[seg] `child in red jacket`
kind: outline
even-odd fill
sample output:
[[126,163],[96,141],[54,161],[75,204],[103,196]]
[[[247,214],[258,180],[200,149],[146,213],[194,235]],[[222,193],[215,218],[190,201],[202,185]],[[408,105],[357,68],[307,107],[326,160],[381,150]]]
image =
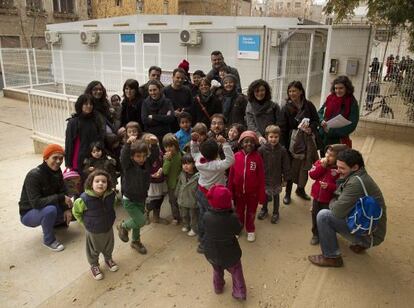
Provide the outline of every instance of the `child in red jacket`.
[[315,245],[319,244],[319,238],[316,220],[317,215],[320,210],[329,208],[329,203],[333,196],[333,194],[337,187],[336,185],[336,181],[339,177],[336,164],[336,158],[339,152],[347,149],[347,146],[343,144],[336,144],[327,146],[325,157],[315,162],[308,175],[315,181],[312,186],[311,195],[313,198],[312,211],[312,231],[313,235],[311,241],[311,245]]
[[237,215],[242,225],[245,226],[247,233],[247,240],[251,242],[255,241],[255,227],[254,222],[258,205],[262,206],[266,202],[265,187],[265,178],[263,162],[261,155],[256,151],[259,145],[259,141],[255,132],[251,131],[244,131],[239,138],[239,143],[242,150],[238,151],[235,155],[235,162],[230,169],[228,181],[228,186],[232,194]]

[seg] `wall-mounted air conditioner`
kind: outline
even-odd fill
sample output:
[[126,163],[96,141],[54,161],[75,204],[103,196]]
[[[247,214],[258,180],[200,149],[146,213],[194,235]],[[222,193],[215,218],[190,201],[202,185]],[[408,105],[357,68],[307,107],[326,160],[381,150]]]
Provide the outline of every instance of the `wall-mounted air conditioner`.
[[182,30],[181,29],[179,37],[181,46],[182,45],[196,46],[201,44],[202,40],[201,32],[198,30]]
[[60,44],[62,39],[61,38],[61,34],[57,32],[51,31],[45,31],[45,40],[47,43],[54,44]]
[[92,46],[97,44],[99,41],[99,36],[98,32],[94,31],[83,31],[81,32],[80,33],[80,38],[82,43],[85,44]]

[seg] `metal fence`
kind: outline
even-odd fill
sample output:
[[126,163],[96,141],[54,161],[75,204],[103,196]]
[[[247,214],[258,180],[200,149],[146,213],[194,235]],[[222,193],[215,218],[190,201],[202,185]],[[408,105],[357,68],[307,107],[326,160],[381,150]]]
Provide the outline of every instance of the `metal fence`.
[[[401,32],[389,42],[380,42],[374,41],[373,48],[371,52],[371,63],[365,84],[365,91],[364,100],[361,104],[361,117],[382,122],[409,125],[414,125],[414,55],[408,51],[408,38],[404,32]],[[378,63],[374,62],[374,58],[377,58]]]

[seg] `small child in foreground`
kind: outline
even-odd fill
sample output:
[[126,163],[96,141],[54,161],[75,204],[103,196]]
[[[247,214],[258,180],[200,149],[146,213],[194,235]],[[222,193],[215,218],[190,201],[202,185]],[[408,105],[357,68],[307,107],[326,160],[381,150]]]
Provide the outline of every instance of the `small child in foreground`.
[[319,244],[319,236],[316,218],[320,210],[325,209],[329,209],[329,204],[337,187],[336,185],[336,181],[339,177],[336,164],[336,158],[339,153],[340,152],[348,148],[345,144],[335,144],[327,146],[325,156],[314,163],[312,168],[309,172],[309,176],[315,181],[312,186],[311,191],[311,196],[313,197],[312,210],[312,232],[311,245],[315,245]]
[[72,212],[77,221],[85,227],[86,241],[86,252],[88,261],[91,267],[91,271],[94,279],[99,280],[103,279],[103,275],[99,267],[99,254],[102,253],[105,259],[105,263],[110,271],[114,272],[118,270],[118,265],[113,261],[112,256],[114,245],[114,239],[113,226],[115,219],[115,213],[114,209],[115,199],[115,193],[112,188],[111,177],[106,171],[98,169],[92,172],[88,177],[85,183],[85,190],[75,202],[73,207]]
[[215,293],[218,294],[223,293],[224,283],[224,270],[226,270],[232,275],[233,287],[232,295],[235,299],[242,300],[246,300],[246,287],[242,269],[241,258],[242,252],[236,237],[240,232],[242,227],[236,215],[233,213],[231,201],[232,197],[230,191],[223,185],[218,184],[211,187],[207,194],[207,197],[210,207],[204,216],[205,230],[205,257],[213,267],[213,281]]

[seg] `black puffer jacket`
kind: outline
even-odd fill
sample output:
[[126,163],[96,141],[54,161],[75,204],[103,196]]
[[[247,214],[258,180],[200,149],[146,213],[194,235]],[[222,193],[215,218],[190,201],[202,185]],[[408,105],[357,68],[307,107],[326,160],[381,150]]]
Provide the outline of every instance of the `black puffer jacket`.
[[242,253],[237,238],[234,236],[239,234],[242,229],[242,227],[237,217],[232,210],[222,211],[217,211],[210,209],[205,214],[203,218],[205,227],[205,255],[207,259],[211,264],[221,266],[224,268],[228,268],[234,265],[240,260]]
[[32,209],[41,209],[48,205],[60,206],[64,212],[68,208],[64,201],[65,201],[65,188],[63,180],[63,176],[61,170],[55,171],[49,168],[45,162],[30,171],[26,176],[22,189],[19,205],[19,214],[22,216]]
[[124,127],[128,122],[133,121],[138,122],[142,130],[143,126],[141,114],[142,108],[143,100],[142,96],[140,96],[136,98],[131,102],[129,102],[125,97],[121,104],[122,108],[121,115],[121,126]]
[[75,142],[76,139],[79,135],[80,141],[80,146],[78,160],[78,172],[82,172],[82,166],[84,159],[88,156],[91,143],[99,141],[102,142],[104,141],[104,133],[103,129],[100,125],[95,113],[86,116],[80,115],[75,115],[71,118],[68,121],[66,132],[65,147],[65,163],[66,167],[73,168],[72,163],[74,154]]

